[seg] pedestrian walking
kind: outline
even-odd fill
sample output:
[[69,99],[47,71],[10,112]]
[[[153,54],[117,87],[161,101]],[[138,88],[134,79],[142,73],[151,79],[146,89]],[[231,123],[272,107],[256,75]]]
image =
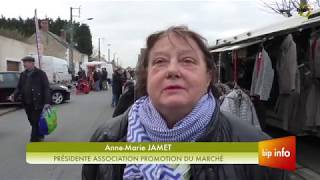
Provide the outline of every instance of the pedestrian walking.
[[120,71],[120,69],[115,69],[115,70],[112,77],[112,95],[113,93],[112,101],[112,105],[111,103],[112,107],[113,107],[117,106],[120,96],[122,93],[122,79]]
[[112,118],[113,117],[115,117],[124,113],[134,102],[134,81],[130,80],[131,81],[127,81],[123,89],[124,89],[123,93],[120,97],[117,105],[114,110]]
[[39,128],[38,124],[41,114],[43,110],[50,107],[49,102],[50,104],[50,93],[49,84],[47,76],[45,72],[35,67],[35,60],[32,56],[27,56],[22,59],[25,70],[21,73],[19,81],[17,86],[13,94],[8,98],[12,101],[16,100],[19,96],[21,98],[23,106],[27,115],[30,124],[32,128],[30,138],[30,142],[36,142],[43,141],[44,137],[45,136],[39,135]]
[[94,88],[96,91],[100,91],[100,86],[101,74],[99,70],[97,68],[94,72],[93,76],[94,82]]
[[85,80],[86,79],[86,75],[85,71],[81,68],[80,69],[78,72],[78,80]]
[[101,83],[100,89],[107,90],[108,90],[108,81],[107,83],[108,75],[108,71],[107,73],[106,68],[102,68],[101,76],[101,80],[100,85]]

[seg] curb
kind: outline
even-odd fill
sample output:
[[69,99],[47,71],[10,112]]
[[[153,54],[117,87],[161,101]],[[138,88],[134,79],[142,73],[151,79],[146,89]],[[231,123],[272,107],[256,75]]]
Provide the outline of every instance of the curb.
[[319,174],[316,172],[308,168],[300,168],[302,169],[298,169],[292,174],[296,174],[295,175],[300,177],[306,180],[316,180],[320,179],[320,174]]
[[0,109],[0,116],[2,116],[9,113],[13,112],[20,109],[21,108],[18,107],[14,108],[9,108],[2,111]]
[[288,179],[297,180],[316,180],[320,179],[320,174],[319,174],[316,172],[306,167],[303,167],[301,164],[297,163],[297,167],[295,171],[291,172],[289,176],[291,177]]

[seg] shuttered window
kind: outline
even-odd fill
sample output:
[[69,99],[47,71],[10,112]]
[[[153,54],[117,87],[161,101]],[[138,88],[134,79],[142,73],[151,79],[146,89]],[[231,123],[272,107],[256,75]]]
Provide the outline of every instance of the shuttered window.
[[7,62],[7,71],[19,71],[19,68],[20,62],[8,61]]

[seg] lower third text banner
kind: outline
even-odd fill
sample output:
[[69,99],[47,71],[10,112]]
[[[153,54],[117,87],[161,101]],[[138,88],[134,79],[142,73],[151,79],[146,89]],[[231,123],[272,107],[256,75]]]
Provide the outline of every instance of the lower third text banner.
[[122,142],[49,142],[31,143],[27,144],[26,153],[26,162],[32,164],[258,164],[264,166],[289,170],[295,170],[296,166],[296,140],[293,135],[288,137],[275,139],[258,142],[165,142],[161,143],[157,142],[130,143]]

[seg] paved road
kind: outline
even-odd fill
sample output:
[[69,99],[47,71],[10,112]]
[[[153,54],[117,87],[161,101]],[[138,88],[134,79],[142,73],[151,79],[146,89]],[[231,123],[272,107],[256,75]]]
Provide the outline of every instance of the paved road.
[[[30,127],[26,118],[26,114],[22,109],[17,111],[0,116],[0,180],[43,180],[52,179],[56,180],[81,179],[81,165],[34,165],[26,164],[25,159],[25,148],[29,139]],[[88,141],[95,128],[103,121],[111,117],[113,110],[110,106],[111,98],[111,91],[103,91],[101,92],[93,92],[87,95],[73,95],[70,102],[57,106],[59,118],[58,127],[55,132],[46,138],[46,141]]]

